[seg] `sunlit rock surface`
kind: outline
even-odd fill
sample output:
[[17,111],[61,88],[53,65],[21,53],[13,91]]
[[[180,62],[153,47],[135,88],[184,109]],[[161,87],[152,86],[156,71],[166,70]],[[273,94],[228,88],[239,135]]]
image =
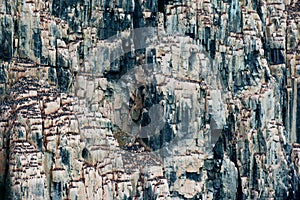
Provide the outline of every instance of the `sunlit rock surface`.
[[0,181],[1,199],[170,199],[299,199],[300,192],[300,99],[298,99],[300,55],[299,39],[300,35],[300,3],[296,0],[250,0],[246,1],[230,0],[119,0],[113,1],[105,0],[0,0]]

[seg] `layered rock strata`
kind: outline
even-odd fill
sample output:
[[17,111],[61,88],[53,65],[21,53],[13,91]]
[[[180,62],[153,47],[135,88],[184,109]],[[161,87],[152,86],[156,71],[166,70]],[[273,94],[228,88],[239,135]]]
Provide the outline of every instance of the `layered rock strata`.
[[298,86],[299,46],[299,19],[300,5],[297,1],[265,0],[255,1],[159,0],[106,1],[94,0],[28,0],[24,1],[0,0],[0,101],[0,187],[3,192],[2,199],[297,199],[300,195],[300,138]]

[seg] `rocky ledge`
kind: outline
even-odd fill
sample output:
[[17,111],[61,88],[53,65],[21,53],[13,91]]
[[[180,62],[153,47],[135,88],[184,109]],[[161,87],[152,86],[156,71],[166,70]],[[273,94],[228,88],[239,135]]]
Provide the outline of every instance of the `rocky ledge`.
[[300,99],[298,99],[300,55],[300,3],[296,0],[250,0],[246,1],[228,0],[117,0],[113,1],[91,0],[0,0],[0,181],[1,199],[212,199],[299,199],[300,192]]

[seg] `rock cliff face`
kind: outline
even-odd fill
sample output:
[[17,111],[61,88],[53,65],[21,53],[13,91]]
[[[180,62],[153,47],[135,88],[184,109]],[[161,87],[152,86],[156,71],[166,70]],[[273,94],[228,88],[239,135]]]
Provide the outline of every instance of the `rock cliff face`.
[[0,175],[1,199],[212,199],[299,199],[300,193],[300,97],[298,78],[300,66],[300,3],[296,0],[140,0],[0,0]]

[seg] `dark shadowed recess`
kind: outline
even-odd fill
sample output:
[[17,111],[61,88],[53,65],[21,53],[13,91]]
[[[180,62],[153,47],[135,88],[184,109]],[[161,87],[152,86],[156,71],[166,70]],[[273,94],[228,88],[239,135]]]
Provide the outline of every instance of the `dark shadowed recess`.
[[0,31],[1,29],[0,36],[0,59],[5,60],[10,60],[12,56],[12,31],[13,23],[11,19],[5,16],[6,17],[1,18],[0,21]]
[[52,14],[57,17],[61,18],[65,20],[68,18],[68,7],[76,7],[77,4],[84,5],[84,0],[53,0],[52,5]]
[[147,146],[151,148],[154,151],[158,150],[162,148],[171,141],[174,137],[175,136],[169,123],[165,123],[164,127],[162,129],[159,134],[150,136],[149,138],[142,138],[142,139]]

